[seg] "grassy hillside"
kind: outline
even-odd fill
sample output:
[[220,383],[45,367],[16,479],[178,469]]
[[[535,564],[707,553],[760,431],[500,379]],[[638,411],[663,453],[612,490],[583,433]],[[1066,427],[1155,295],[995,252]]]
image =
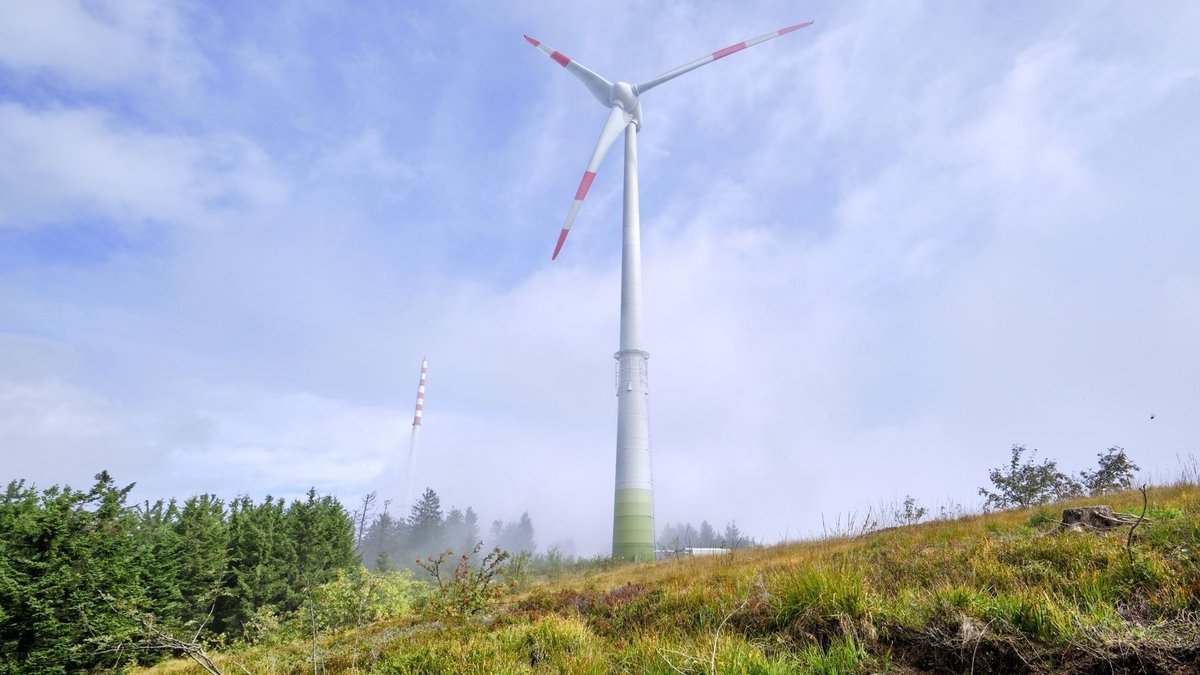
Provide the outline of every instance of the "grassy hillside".
[[[1028,510],[975,516],[877,532],[865,536],[753,549],[726,556],[590,569],[531,584],[485,615],[460,624],[417,616],[324,637],[319,647],[325,673],[827,673],[1200,672],[1200,489],[1193,483],[1150,489],[1148,517],[1154,521],[1135,530],[1131,558],[1126,547],[1127,527],[1109,534],[1053,533],[1063,507],[1105,503],[1120,511],[1141,513],[1141,494],[1134,492]],[[215,660],[225,673],[312,673],[310,643],[223,653]],[[191,664],[176,660],[146,671],[157,675],[204,672]]]

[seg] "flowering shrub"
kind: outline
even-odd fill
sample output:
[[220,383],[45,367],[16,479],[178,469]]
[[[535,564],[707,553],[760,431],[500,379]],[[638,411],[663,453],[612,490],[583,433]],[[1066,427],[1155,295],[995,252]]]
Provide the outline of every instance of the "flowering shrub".
[[430,556],[423,560],[417,559],[416,564],[429,573],[437,587],[426,604],[426,611],[440,618],[461,619],[477,614],[502,597],[516,585],[510,578],[512,569],[511,555],[497,546],[474,566],[471,561],[477,557],[482,547],[482,540],[475,547],[471,554],[462,553],[451,571],[446,569],[455,554],[448,549],[436,557]]

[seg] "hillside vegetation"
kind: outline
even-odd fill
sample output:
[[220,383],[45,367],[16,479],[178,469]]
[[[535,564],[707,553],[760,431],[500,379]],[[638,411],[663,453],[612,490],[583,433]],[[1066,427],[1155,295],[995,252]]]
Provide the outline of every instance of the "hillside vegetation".
[[[638,565],[584,564],[553,579],[534,579],[477,614],[456,620],[428,609],[438,603],[418,600],[414,614],[320,637],[316,655],[323,673],[787,673],[954,672],[1172,673],[1200,671],[1200,490],[1191,481],[1149,490],[1148,522],[1138,526],[1127,549],[1128,527],[1108,533],[1056,532],[1062,508],[1103,503],[1128,513],[1141,514],[1143,496],[1136,491],[1040,507],[895,528],[866,535],[751,549],[720,557],[685,559]],[[289,643],[227,651],[212,656],[223,673],[313,673],[313,646],[305,639]],[[174,660],[142,672],[158,675],[206,672],[190,662]]]

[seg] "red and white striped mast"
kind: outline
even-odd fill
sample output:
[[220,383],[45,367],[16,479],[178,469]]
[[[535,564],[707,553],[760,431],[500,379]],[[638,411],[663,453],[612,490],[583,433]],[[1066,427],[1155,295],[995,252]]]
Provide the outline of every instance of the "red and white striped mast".
[[411,433],[407,465],[404,481],[405,485],[402,508],[408,508],[412,499],[414,461],[417,450],[423,414],[428,366],[427,358],[423,356],[421,366]]
[[420,427],[423,414],[424,400],[428,367],[428,363],[427,358],[423,356],[421,366],[414,415],[412,425],[415,432]]

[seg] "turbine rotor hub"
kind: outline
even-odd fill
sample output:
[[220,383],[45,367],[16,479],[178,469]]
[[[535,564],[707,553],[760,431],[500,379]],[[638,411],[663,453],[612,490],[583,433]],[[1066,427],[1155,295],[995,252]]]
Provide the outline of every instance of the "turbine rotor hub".
[[633,117],[633,121],[639,130],[642,123],[642,118],[640,102],[638,95],[634,86],[626,82],[617,82],[612,85],[610,96],[610,105],[619,106]]

